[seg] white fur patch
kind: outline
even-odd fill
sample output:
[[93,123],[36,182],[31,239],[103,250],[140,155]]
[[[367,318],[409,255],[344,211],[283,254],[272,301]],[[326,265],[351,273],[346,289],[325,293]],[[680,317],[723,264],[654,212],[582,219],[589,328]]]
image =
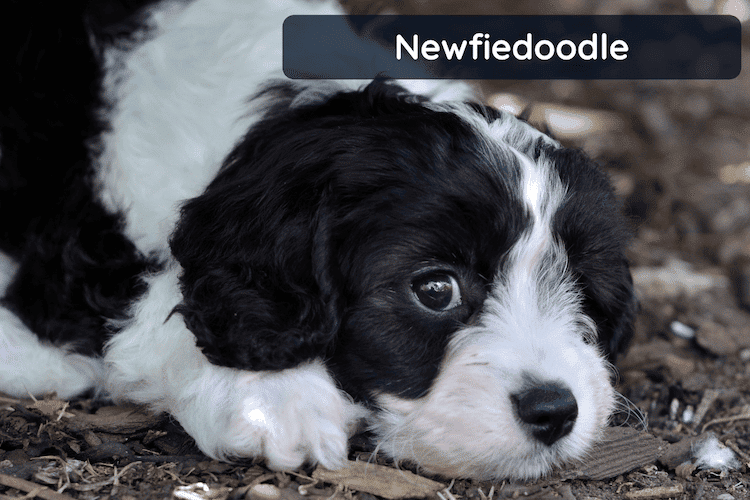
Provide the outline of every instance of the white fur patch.
[[266,457],[269,468],[278,469],[293,469],[308,461],[331,467],[341,466],[347,458],[348,439],[367,412],[339,389],[321,362],[316,361],[278,372],[251,372],[212,365],[195,345],[195,337],[185,326],[181,316],[169,314],[181,299],[178,282],[179,270],[176,265],[150,279],[148,292],[136,305],[131,323],[106,346],[105,361],[108,369],[107,388],[114,398],[148,404],[156,411],[166,411],[173,415],[207,455],[219,459],[238,457]]
[[[102,202],[111,212],[124,212],[126,216],[126,233],[143,253],[168,257],[167,241],[177,221],[180,203],[200,194],[215,175],[223,160],[237,142],[257,120],[262,103],[249,101],[269,79],[284,79],[282,68],[282,23],[287,16],[294,14],[341,14],[341,8],[333,1],[311,2],[280,0],[253,2],[242,0],[195,0],[191,2],[161,2],[148,16],[147,28],[129,40],[107,49],[103,97],[106,104],[103,118],[110,126],[94,149],[98,188]],[[437,100],[467,98],[471,93],[468,86],[449,81],[402,81],[409,90],[432,95]],[[368,82],[354,80],[341,82],[344,88],[358,88]],[[304,87],[317,84],[305,81]]]
[[[41,342],[38,337],[25,326],[18,317],[5,307],[0,306],[0,390],[12,396],[23,397],[54,392],[63,399],[72,397],[93,388],[99,387],[103,378],[103,367],[100,359],[70,353],[63,349]],[[7,255],[0,253],[0,296],[4,295],[5,291],[17,269],[17,264]]]
[[4,295],[14,276],[18,268],[18,263],[8,255],[0,251],[0,296]]
[[69,353],[62,349],[41,342],[35,334],[27,329],[17,317],[4,307],[0,307],[0,370],[1,390],[13,396],[20,397],[56,392],[59,397],[65,399],[73,397],[93,388],[99,387],[103,378],[102,360],[76,354]]
[[[281,77],[282,50],[281,27],[284,17],[296,12],[297,2],[282,1],[258,3],[241,0],[198,0],[191,2],[159,4],[150,14],[147,31],[139,36],[142,41],[109,48],[106,53],[105,100],[110,108],[105,117],[112,130],[103,135],[97,171],[102,201],[111,211],[126,211],[126,232],[142,252],[167,254],[167,240],[176,222],[180,202],[200,194],[214,176],[226,155],[257,118],[247,101],[269,77]],[[331,14],[337,12],[329,2],[311,3],[305,9],[309,14]]]

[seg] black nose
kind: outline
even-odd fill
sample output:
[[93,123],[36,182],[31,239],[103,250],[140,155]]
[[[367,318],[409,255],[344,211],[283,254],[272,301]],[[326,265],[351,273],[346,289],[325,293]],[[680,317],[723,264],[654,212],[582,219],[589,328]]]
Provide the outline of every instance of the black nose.
[[549,446],[569,433],[574,426],[578,412],[577,403],[571,391],[562,385],[554,383],[538,384],[531,388],[510,396],[515,408],[518,417],[522,421],[528,432],[538,440]]

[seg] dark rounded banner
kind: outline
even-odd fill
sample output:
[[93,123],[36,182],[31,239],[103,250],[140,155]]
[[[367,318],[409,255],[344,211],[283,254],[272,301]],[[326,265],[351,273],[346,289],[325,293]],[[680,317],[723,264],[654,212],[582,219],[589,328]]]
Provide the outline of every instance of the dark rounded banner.
[[285,74],[291,78],[371,79],[380,76],[399,78],[514,79],[732,79],[741,71],[741,25],[737,18],[725,15],[587,16],[319,16],[288,16],[283,25],[283,64]]

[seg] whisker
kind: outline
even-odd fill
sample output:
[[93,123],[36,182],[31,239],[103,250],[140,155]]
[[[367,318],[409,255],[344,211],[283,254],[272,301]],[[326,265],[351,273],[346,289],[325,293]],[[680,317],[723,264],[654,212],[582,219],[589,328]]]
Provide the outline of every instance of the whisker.
[[[621,426],[628,426],[645,431],[648,430],[648,422],[647,415],[630,400],[619,392],[615,392],[615,410],[612,415],[625,415],[625,419],[621,424]],[[634,417],[636,421],[634,426],[631,421],[631,417]]]

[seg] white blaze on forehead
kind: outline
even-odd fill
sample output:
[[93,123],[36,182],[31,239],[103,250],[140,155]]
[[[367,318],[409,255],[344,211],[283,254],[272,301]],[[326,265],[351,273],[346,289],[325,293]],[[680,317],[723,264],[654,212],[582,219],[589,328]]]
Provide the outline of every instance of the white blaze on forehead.
[[[554,311],[555,307],[562,306],[568,316],[578,313],[578,297],[567,274],[567,256],[564,249],[555,240],[553,233],[553,218],[565,199],[567,190],[550,159],[541,151],[537,151],[537,145],[541,144],[559,148],[560,144],[527,123],[506,112],[501,111],[498,118],[488,124],[486,118],[467,105],[460,103],[426,103],[428,107],[437,111],[452,112],[473,128],[481,146],[487,156],[488,168],[503,172],[517,172],[516,184],[511,187],[519,193],[519,197],[529,217],[529,225],[510,252],[503,273],[498,279],[495,293],[510,311],[524,310],[531,314],[541,314],[543,309],[553,314],[553,320],[560,320],[560,311]],[[513,162],[512,168],[498,168],[494,164],[501,161]],[[506,177],[505,182],[511,182],[512,175]]]
[[503,113],[501,118],[485,125],[485,129],[494,142],[501,145],[500,147],[512,155],[518,161],[520,168],[522,198],[535,219],[534,229],[538,229],[538,223],[548,223],[554,211],[562,200],[565,193],[561,182],[554,171],[553,165],[541,153],[537,161],[533,160],[535,145],[540,141],[549,145],[559,147],[558,143],[526,123],[517,119],[507,113]]
[[508,281],[524,278],[517,273],[522,273],[528,276],[538,275],[544,271],[544,264],[556,266],[552,263],[542,258],[548,256],[564,269],[565,253],[554,243],[553,230],[553,216],[564,200],[566,190],[554,172],[553,166],[543,157],[536,162],[514,149],[513,151],[521,167],[521,197],[530,218],[530,226],[511,251]]
[[531,216],[531,229],[525,238],[529,245],[523,244],[523,240],[515,247],[516,253],[523,252],[519,255],[515,255],[516,259],[538,261],[540,255],[549,244],[551,237],[551,228],[548,214],[546,210],[544,199],[550,184],[549,176],[542,172],[540,167],[529,158],[514,150],[515,154],[521,165],[522,180],[521,184],[523,201]]
[[555,146],[560,145],[524,122],[504,115],[502,119],[497,120],[486,126],[489,136],[518,163],[520,199],[529,216],[529,226],[511,250],[503,278],[496,292],[511,311],[526,310],[531,315],[541,315],[543,309],[557,317],[561,311],[549,310],[553,302],[556,306],[567,305],[564,309],[572,313],[577,303],[577,297],[566,278],[567,257],[564,251],[555,241],[553,234],[553,218],[566,197],[566,189],[551,162],[543,153],[538,153],[536,160],[532,158],[536,144],[540,141]]

